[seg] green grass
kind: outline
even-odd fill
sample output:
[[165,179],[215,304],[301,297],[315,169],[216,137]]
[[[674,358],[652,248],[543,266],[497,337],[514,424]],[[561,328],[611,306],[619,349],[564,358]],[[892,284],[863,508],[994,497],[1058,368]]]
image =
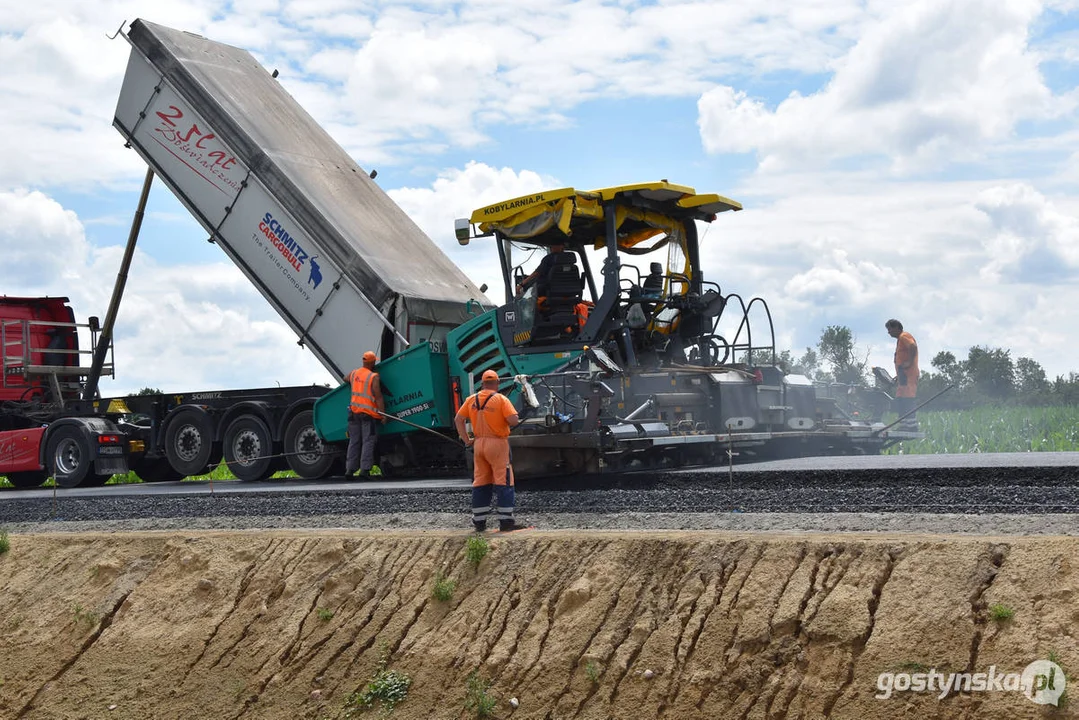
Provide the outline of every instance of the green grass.
[[387,716],[392,713],[394,707],[405,699],[412,682],[411,677],[402,672],[388,669],[389,657],[389,649],[385,643],[381,643],[378,663],[374,673],[364,687],[348,696],[345,702],[345,718],[353,718],[355,714],[378,706],[380,715]]
[[464,705],[466,710],[474,714],[476,718],[487,718],[492,716],[498,701],[489,692],[491,681],[478,675],[477,671],[473,671],[467,678],[465,700]]
[[318,608],[317,612],[317,616],[319,620],[323,621],[327,621],[331,620],[334,616],[333,610],[326,608]]
[[[185,482],[236,480],[236,476],[229,470],[226,462],[222,461],[206,474],[184,478]],[[132,470],[127,473],[113,475],[105,485],[135,484],[143,482]],[[272,479],[282,479],[299,477],[291,470],[282,470],[273,474]],[[8,488],[13,487],[4,475],[0,475],[0,488]],[[50,477],[41,487],[51,488],[55,486],[54,480]]]
[[1000,603],[996,603],[989,607],[989,615],[992,620],[998,623],[1003,623],[1012,619],[1015,615],[1015,609]]
[[472,565],[476,569],[489,551],[489,543],[485,538],[476,536],[470,536],[467,541],[466,550],[466,558]]
[[930,670],[930,666],[920,662],[914,661],[905,661],[898,666],[900,670],[910,673],[911,672],[917,673],[918,672],[926,672]]
[[0,529],[0,555],[8,553],[10,549],[10,540],[9,535],[7,530]]
[[589,660],[585,667],[585,673],[589,680],[593,685],[598,684],[602,671],[598,663],[593,660]]
[[436,575],[432,593],[435,598],[442,602],[447,602],[452,599],[456,584],[454,580],[445,576],[440,570]]
[[1055,452],[1079,450],[1079,406],[1027,407],[984,406],[963,411],[918,412],[919,429],[927,435],[924,440],[906,441],[888,450],[887,454],[985,453],[1008,452]]
[[88,629],[96,626],[100,619],[97,613],[85,608],[80,604],[74,604],[72,607],[73,620],[76,627],[84,626]]

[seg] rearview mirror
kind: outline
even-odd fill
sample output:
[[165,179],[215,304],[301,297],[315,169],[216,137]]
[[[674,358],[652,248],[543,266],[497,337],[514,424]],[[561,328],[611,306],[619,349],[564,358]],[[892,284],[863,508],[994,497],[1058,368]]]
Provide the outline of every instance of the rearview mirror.
[[463,218],[455,219],[455,233],[458,243],[463,246],[468,245],[470,240],[470,225],[467,219]]

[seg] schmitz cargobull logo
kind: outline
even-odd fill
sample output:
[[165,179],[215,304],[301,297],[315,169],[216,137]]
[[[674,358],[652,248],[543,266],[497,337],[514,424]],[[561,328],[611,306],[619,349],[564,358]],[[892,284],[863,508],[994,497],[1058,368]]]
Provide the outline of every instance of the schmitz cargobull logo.
[[319,265],[316,261],[317,255],[311,256],[308,252],[271,213],[267,212],[259,224],[259,231],[271,244],[275,248],[281,259],[296,271],[301,272],[306,268],[309,272],[306,283],[316,289],[322,280],[322,276]]

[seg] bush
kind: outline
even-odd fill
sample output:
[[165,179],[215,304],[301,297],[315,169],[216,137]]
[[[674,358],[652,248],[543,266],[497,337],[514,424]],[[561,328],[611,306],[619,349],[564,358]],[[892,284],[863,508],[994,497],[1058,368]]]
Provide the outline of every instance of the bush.
[[589,680],[593,684],[598,684],[601,674],[601,667],[593,660],[589,660],[585,667],[585,673]]
[[444,576],[440,569],[436,576],[432,594],[438,601],[445,602],[451,600],[455,589],[455,581]]
[[1012,619],[1016,613],[1011,607],[998,603],[991,606],[990,605],[989,612],[991,619],[999,623],[1002,623]]
[[497,700],[489,694],[491,681],[479,676],[477,671],[473,671],[467,678],[465,701],[465,708],[470,712],[474,713],[477,718],[484,718],[491,717],[497,704]]
[[352,718],[355,712],[373,708],[376,704],[380,705],[380,715],[389,715],[396,705],[405,700],[412,681],[409,675],[402,672],[388,669],[389,651],[384,642],[380,647],[379,661],[374,674],[365,686],[348,697],[345,704],[345,718]]
[[484,537],[472,536],[468,538],[466,549],[466,558],[472,564],[474,568],[478,568],[478,566],[488,552],[489,548],[488,542]]

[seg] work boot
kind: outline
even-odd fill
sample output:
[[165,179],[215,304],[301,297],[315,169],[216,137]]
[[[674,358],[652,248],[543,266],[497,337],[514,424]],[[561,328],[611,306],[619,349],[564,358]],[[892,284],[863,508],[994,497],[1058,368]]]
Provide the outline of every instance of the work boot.
[[486,530],[486,522],[474,522],[474,528],[475,532],[480,533],[484,533]]
[[511,519],[509,520],[501,520],[499,523],[499,533],[505,533],[527,529],[527,525],[518,524],[515,520]]
[[359,478],[365,480],[371,477],[371,470],[366,470],[360,469],[357,474]]

